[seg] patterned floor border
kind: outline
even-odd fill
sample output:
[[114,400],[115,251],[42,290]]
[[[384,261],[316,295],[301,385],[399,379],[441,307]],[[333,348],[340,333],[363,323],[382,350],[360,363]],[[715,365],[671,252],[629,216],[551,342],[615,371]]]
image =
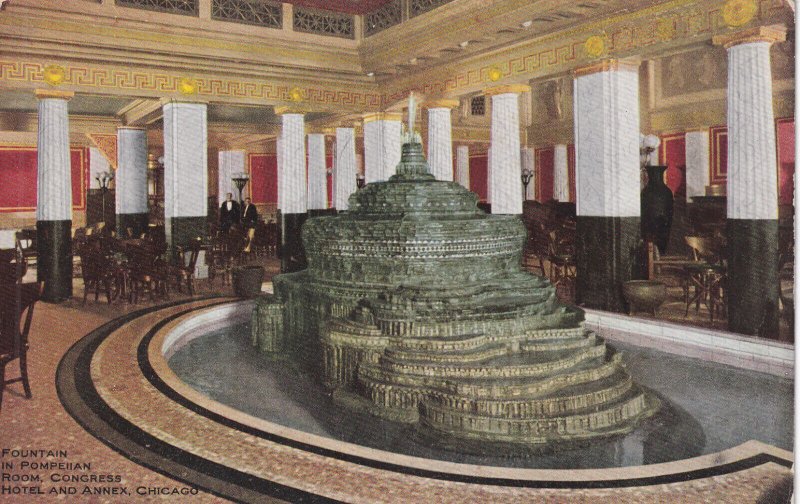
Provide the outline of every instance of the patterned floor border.
[[137,463],[192,486],[235,501],[262,502],[270,498],[293,502],[398,502],[402,501],[463,502],[464,495],[489,502],[510,502],[535,496],[563,497],[575,492],[609,499],[614,493],[634,495],[638,490],[669,489],[678,493],[698,482],[728,490],[739,476],[757,469],[763,482],[785,480],[794,460],[791,453],[753,440],[722,452],[676,462],[635,467],[583,470],[535,470],[465,465],[400,455],[316,436],[256,418],[216,402],[185,385],[168,369],[167,358],[178,348],[212,326],[248,318],[251,304],[226,298],[210,297],[145,309],[104,324],[81,339],[64,355],[57,372],[57,391],[65,408],[84,428],[107,445]]

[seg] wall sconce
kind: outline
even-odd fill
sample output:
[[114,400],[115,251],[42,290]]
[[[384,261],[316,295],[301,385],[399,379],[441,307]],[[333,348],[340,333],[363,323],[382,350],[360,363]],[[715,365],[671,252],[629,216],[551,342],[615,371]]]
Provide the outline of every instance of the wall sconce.
[[249,175],[245,172],[233,174],[232,179],[239,192],[239,199],[241,205],[243,202],[242,194],[245,186],[249,180]]
[[527,168],[521,171],[521,179],[523,186],[523,200],[527,199],[526,198],[527,192],[527,188],[533,176],[533,171]]
[[365,177],[364,175],[360,173],[356,175],[356,184],[358,189],[364,188],[365,184]]
[[660,138],[652,133],[647,135],[640,135],[640,157],[641,167],[650,166],[652,163],[652,153],[656,151],[660,144]]

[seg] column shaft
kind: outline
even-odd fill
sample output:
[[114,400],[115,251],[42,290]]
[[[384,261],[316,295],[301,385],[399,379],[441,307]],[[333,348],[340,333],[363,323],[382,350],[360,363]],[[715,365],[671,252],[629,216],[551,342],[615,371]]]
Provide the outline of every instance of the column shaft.
[[730,330],[741,333],[778,338],[778,196],[775,127],[773,113],[769,41],[733,45],[728,50],[728,88],[727,97],[728,137],[727,235],[728,239],[728,320]]
[[568,161],[567,146],[563,144],[556,144],[554,150],[554,164],[553,191],[554,199],[560,202],[569,202],[569,178]]
[[[218,180],[217,203],[219,207],[226,198],[228,193],[231,193],[233,198],[238,200],[239,196],[238,190],[235,185],[232,179],[234,174],[246,172],[246,152],[242,150],[232,150],[222,151],[218,151]],[[249,197],[251,182],[244,186],[242,194],[242,199]]]
[[489,200],[491,204],[491,213],[496,214],[522,214],[522,194],[520,148],[519,98],[517,93],[503,93],[492,96],[491,141],[491,149],[489,153]]
[[451,110],[448,108],[430,108],[428,111],[428,160],[431,172],[437,180],[453,181],[453,167],[451,121]]
[[37,168],[37,279],[44,282],[43,300],[54,302],[65,300],[72,296],[72,248],[71,237],[72,215],[72,194],[68,110],[67,98],[36,93],[39,97],[38,108]]
[[303,114],[297,113],[283,113],[282,118],[282,126],[280,146],[281,152],[279,159],[282,166],[280,174],[284,176],[279,178],[279,200],[281,204],[281,269],[283,273],[299,271],[306,268],[306,259],[301,237],[301,228],[308,215],[305,127]]
[[187,245],[189,241],[199,236],[204,236],[207,232],[208,198],[207,137],[207,109],[206,104],[174,102],[170,102],[164,105],[164,145],[165,227],[167,243],[170,248]]
[[356,174],[357,170],[356,165],[355,133],[353,128],[336,128],[336,160],[334,178],[335,182],[334,207],[339,211],[348,210],[348,198],[356,191]]
[[324,211],[328,208],[327,201],[327,180],[326,167],[325,134],[308,134],[308,210],[312,213],[321,213],[318,211]]
[[638,74],[636,66],[613,62],[608,66],[602,66],[602,70],[584,74],[576,71],[574,116],[576,149],[577,229],[576,237],[576,302],[588,307],[612,311],[625,311],[625,303],[622,294],[622,283],[639,276],[638,256],[640,236],[639,100],[638,91]]
[[705,196],[705,188],[710,182],[710,139],[708,130],[701,131],[691,131],[686,133],[685,140],[686,172],[686,197],[688,203],[693,196]]
[[468,189],[470,188],[469,168],[469,145],[459,145],[456,150],[457,168],[456,181],[464,187]]
[[148,151],[146,130],[138,128],[119,128],[117,133],[118,139],[118,155],[117,172],[115,177],[116,225],[118,235],[137,237],[147,229],[148,219],[147,172],[147,159]]
[[394,174],[395,169],[400,160],[401,152],[401,120],[372,120],[365,118],[364,133],[365,151],[364,155],[365,169],[365,182],[369,183],[388,180],[390,176]]

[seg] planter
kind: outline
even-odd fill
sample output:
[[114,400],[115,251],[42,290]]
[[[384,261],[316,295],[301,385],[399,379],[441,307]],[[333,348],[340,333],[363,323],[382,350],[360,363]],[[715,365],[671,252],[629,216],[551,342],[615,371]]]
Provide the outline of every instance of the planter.
[[636,311],[645,311],[656,315],[656,311],[663,303],[666,299],[667,293],[666,285],[662,282],[649,280],[634,280],[623,283],[623,294],[629,306],[629,315]]
[[234,292],[237,296],[246,298],[258,296],[261,292],[261,287],[264,276],[264,268],[261,266],[243,266],[232,269],[232,283]]
[[664,173],[668,167],[664,166],[647,166],[648,183],[641,192],[641,222],[642,238],[646,241],[653,241],[661,254],[665,254],[672,222],[673,212],[673,193],[664,182]]

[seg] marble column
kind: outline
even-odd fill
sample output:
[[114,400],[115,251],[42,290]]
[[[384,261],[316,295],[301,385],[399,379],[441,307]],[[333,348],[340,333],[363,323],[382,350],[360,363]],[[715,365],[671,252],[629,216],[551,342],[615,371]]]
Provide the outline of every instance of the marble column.
[[524,196],[524,200],[534,200],[536,192],[536,175],[534,149],[530,147],[523,147],[521,150],[521,166],[523,171],[527,170],[532,174],[528,184],[525,188]]
[[284,107],[278,107],[275,112],[281,116],[282,123],[280,147],[280,174],[278,183],[281,223],[281,272],[286,273],[299,271],[306,268],[306,259],[301,237],[301,228],[308,216],[308,203],[305,125],[303,113]]
[[[221,206],[226,199],[228,193],[231,193],[234,200],[238,200],[239,196],[238,189],[232,179],[235,173],[246,173],[246,152],[242,150],[220,150],[218,153],[218,176],[217,205]],[[251,183],[248,183],[244,188],[242,194],[242,200],[249,196]]]
[[96,178],[103,172],[109,172],[113,170],[111,165],[99,149],[95,147],[89,147],[89,179],[88,181],[90,189],[100,189],[100,184]]
[[778,194],[775,125],[773,111],[770,48],[772,44],[786,39],[786,27],[758,27],[714,38],[715,43],[724,45],[728,52],[727,118],[728,124],[727,223],[728,274],[726,292],[729,329],[735,332],[772,338],[778,338],[778,292],[780,285],[778,271]]
[[364,116],[364,173],[366,183],[385,181],[395,173],[395,169],[400,160],[401,154],[401,124],[402,116],[398,113],[381,113],[368,114]]
[[71,238],[72,216],[72,195],[68,108],[68,102],[74,93],[49,90],[35,90],[38,101],[37,177],[37,204],[36,209],[37,231],[37,280],[45,283],[42,301],[59,302],[70,298],[72,294],[72,242]]
[[356,179],[357,168],[356,163],[355,129],[351,128],[341,127],[336,129],[336,157],[334,178],[335,180],[334,208],[339,211],[343,211],[348,209],[348,198],[357,190]]
[[623,282],[640,277],[639,251],[640,227],[639,95],[638,62],[606,60],[575,71],[574,92],[574,121],[576,149],[577,228],[576,239],[576,303],[591,308],[621,312],[626,309],[622,288]]
[[327,181],[325,135],[318,133],[308,134],[307,140],[308,148],[308,211],[311,216],[323,214],[327,212]]
[[126,127],[120,127],[117,131],[118,144],[117,148],[118,156],[115,184],[116,227],[118,235],[138,237],[148,229],[147,161],[148,150],[146,130],[142,128]]
[[469,168],[469,145],[459,145],[456,149],[456,181],[464,187],[468,189],[470,188]]
[[451,110],[460,103],[456,100],[435,100],[424,104],[428,109],[428,161],[431,172],[437,180],[453,181],[452,129],[451,124]]
[[492,214],[522,214],[521,150],[520,135],[519,94],[531,91],[528,85],[505,85],[486,90],[485,94],[492,97],[491,128],[491,149],[489,153],[489,198]]
[[553,193],[554,199],[560,202],[569,202],[569,178],[568,161],[567,146],[564,144],[557,144],[554,148],[554,164]]
[[708,128],[707,129],[695,130],[687,131],[685,137],[686,185],[686,201],[690,203],[693,196],[705,196],[705,187],[710,184],[710,136]]
[[163,105],[164,137],[164,182],[165,228],[167,244],[170,249],[180,246],[185,246],[193,239],[199,236],[205,236],[207,232],[208,209],[207,104],[171,101]]

